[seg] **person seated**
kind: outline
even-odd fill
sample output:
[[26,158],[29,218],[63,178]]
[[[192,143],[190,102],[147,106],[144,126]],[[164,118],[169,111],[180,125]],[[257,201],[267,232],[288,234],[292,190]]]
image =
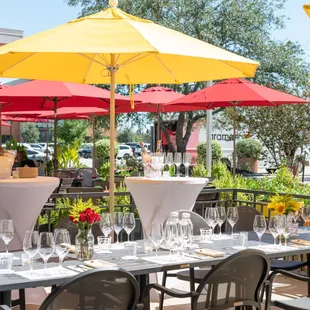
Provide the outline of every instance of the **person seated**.
[[16,158],[20,165],[19,167],[36,167],[35,162],[27,157],[27,152],[24,150],[20,150],[22,151],[18,151],[17,154]]

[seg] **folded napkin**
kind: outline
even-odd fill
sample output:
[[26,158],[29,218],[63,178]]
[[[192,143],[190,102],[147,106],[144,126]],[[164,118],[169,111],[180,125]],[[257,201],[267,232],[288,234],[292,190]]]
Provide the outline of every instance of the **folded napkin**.
[[89,267],[95,268],[110,267],[117,266],[116,264],[106,261],[98,259],[94,259],[96,260],[92,260],[84,261],[84,265],[88,266]]
[[297,239],[293,239],[292,241],[291,239],[291,242],[298,245],[298,244],[301,245],[306,246],[310,246],[310,240]]
[[197,254],[209,256],[216,258],[217,257],[223,257],[225,253],[220,251],[204,248],[205,249],[196,249],[195,251]]

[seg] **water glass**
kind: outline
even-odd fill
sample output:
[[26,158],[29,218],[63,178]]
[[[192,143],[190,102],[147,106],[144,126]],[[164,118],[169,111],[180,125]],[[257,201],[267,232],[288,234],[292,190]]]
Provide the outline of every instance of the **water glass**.
[[6,246],[6,253],[8,253],[8,246],[9,242],[13,239],[15,232],[14,224],[13,220],[7,219],[3,219],[1,222],[0,229],[1,237],[4,242]]
[[245,235],[243,234],[233,234],[233,239],[234,247],[232,248],[240,250],[245,249]]
[[212,243],[211,239],[212,235],[212,229],[200,229],[200,237],[202,238],[199,240],[203,243]]
[[110,251],[111,245],[111,237],[102,236],[98,236],[100,237],[97,237],[98,244],[98,248],[99,252],[104,253],[113,253]]
[[125,257],[122,258],[127,259],[135,259],[136,257],[138,243],[134,241],[126,241],[128,242],[124,242]]
[[189,167],[191,163],[191,153],[183,153],[183,163],[185,167],[185,177],[189,177]]
[[55,249],[55,243],[53,234],[48,232],[41,232],[39,238],[39,246],[38,244],[39,253],[44,262],[44,269],[46,269],[48,260],[51,256],[53,253]]
[[112,215],[109,213],[102,213],[102,215],[100,225],[101,230],[104,235],[104,236],[108,237],[113,230],[114,229],[114,225]]
[[26,254],[29,258],[30,262],[30,267],[31,273],[33,270],[33,260],[36,255],[38,252],[39,240],[39,236],[38,231],[26,231],[23,242],[23,249]]
[[59,267],[62,271],[63,269],[63,261],[65,257],[69,252],[70,247],[71,243],[70,236],[68,231],[63,229],[59,229],[60,230],[57,230],[54,239],[55,237],[55,251],[59,258]]
[[153,222],[151,228],[149,237],[153,244],[156,252],[156,257],[158,254],[158,250],[164,239],[164,233],[163,224],[161,223],[157,223]]
[[261,245],[261,238],[264,233],[265,233],[267,226],[266,222],[265,217],[264,215],[255,215],[253,226],[253,229],[254,231],[257,235],[259,239],[259,248]]
[[125,213],[123,219],[123,225],[124,229],[126,232],[128,236],[128,242],[130,238],[130,234],[134,229],[136,224],[135,219],[134,213]]
[[0,274],[6,273],[10,273],[12,268],[13,258],[13,254],[11,253],[0,253]]
[[144,242],[144,253],[148,254],[151,253],[152,253],[153,249],[153,243],[152,241],[148,239],[144,239],[143,244]]

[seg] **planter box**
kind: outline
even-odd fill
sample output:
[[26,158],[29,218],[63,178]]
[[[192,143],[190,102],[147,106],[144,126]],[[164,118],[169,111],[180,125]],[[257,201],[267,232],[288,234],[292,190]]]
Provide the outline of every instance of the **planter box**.
[[238,163],[237,167],[239,170],[243,170],[254,173],[258,173],[258,160],[253,158],[243,157],[238,159]]

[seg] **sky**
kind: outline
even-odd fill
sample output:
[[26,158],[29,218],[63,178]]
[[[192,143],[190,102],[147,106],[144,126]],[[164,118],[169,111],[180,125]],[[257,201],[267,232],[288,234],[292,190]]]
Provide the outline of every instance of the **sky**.
[[[24,31],[24,36],[28,36],[47,29],[52,28],[73,19],[77,18],[80,11],[80,7],[70,7],[61,0],[2,0],[0,14],[0,28],[8,28],[22,30]],[[281,13],[289,18],[286,29],[279,31],[273,32],[274,37],[281,40],[287,40],[298,41],[302,46],[305,51],[305,57],[310,63],[310,35],[305,34],[310,32],[310,20],[303,9],[303,4],[307,3],[307,0],[287,0],[287,4]]]

